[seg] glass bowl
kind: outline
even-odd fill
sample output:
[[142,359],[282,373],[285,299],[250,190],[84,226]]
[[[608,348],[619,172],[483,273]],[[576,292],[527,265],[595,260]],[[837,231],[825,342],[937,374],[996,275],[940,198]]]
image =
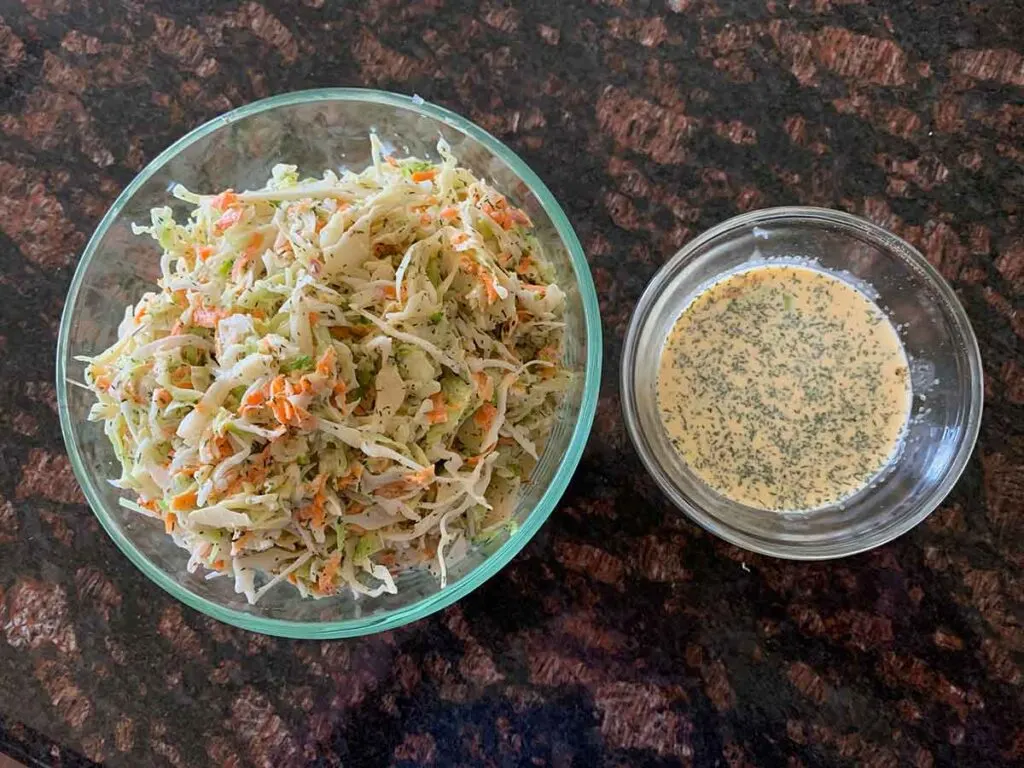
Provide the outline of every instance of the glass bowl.
[[[627,428],[644,464],[670,499],[695,522],[733,544],[757,552],[790,559],[825,559],[851,555],[890,541],[919,523],[943,500],[959,477],[976,442],[982,410],[983,384],[979,349],[968,319],[950,287],[918,251],[886,230],[852,215],[826,209],[791,207],[757,211],[730,219],[692,241],[663,266],[646,289],[633,314],[626,337],[621,372],[623,408]],[[802,512],[769,512],[740,504],[721,496],[702,482],[672,447],[657,411],[656,384],[662,347],[677,318],[690,301],[725,274],[768,261],[773,264],[807,264],[809,260],[869,292],[897,329],[910,362],[913,402],[903,446],[891,467],[854,495],[832,505]]]
[[[286,94],[244,106],[200,126],[163,152],[130,183],[101,221],[76,269],[62,317],[57,354],[57,390],[62,430],[74,471],[95,514],[118,546],[143,573],[182,602],[217,619],[257,632],[299,638],[347,637],[385,630],[422,618],[466,595],[503,567],[539,529],[562,494],[580,458],[596,410],[602,350],[598,303],[584,253],[563,211],[539,177],[497,139],[458,115],[418,98],[362,89],[326,89]],[[73,358],[103,350],[113,341],[126,304],[135,301],[159,277],[159,254],[151,239],[131,234],[131,222],[147,223],[152,206],[172,205],[180,216],[186,209],[168,192],[176,182],[196,191],[257,188],[266,181],[275,162],[295,163],[305,173],[318,176],[325,168],[359,170],[370,163],[370,132],[375,132],[390,151],[437,159],[436,143],[443,135],[463,165],[487,179],[527,211],[567,293],[566,365],[578,373],[575,386],[564,399],[553,432],[513,514],[519,529],[474,552],[449,571],[449,585],[443,590],[426,570],[409,571],[398,578],[398,594],[366,600],[342,596],[319,600],[303,599],[290,588],[271,590],[258,604],[250,606],[227,579],[208,580],[186,572],[187,552],[178,548],[155,521],[118,507],[118,491],[105,482],[121,473],[112,449],[100,426],[85,419],[94,397],[68,381],[83,379],[82,365]]]

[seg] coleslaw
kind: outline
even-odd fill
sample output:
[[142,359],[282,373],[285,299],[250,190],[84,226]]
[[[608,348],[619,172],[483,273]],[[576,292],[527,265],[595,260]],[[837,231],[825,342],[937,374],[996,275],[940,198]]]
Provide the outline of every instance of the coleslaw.
[[124,507],[160,520],[176,544],[189,552],[188,571],[233,578],[235,589],[253,603],[283,581],[305,596],[324,597],[346,591],[371,597],[398,591],[395,576],[406,567],[427,566],[445,587],[449,568],[474,545],[509,526],[521,485],[538,459],[572,374],[562,365],[564,297],[527,214],[462,166],[442,139],[438,144],[439,162],[389,156],[372,135],[372,166],[300,180],[296,166],[276,165],[266,186],[255,191],[196,194],[178,185],[172,194],[194,208],[180,224],[169,207],[153,209],[149,226],[133,226],[136,234],[149,234],[162,248],[158,285],[126,310],[114,345],[86,361],[86,383],[97,397],[89,418],[102,423],[123,471],[113,485],[136,497],[120,499]]

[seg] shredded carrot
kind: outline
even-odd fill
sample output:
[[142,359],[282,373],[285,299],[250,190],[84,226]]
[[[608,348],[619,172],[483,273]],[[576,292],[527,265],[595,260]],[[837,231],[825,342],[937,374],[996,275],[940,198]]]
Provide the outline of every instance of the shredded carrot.
[[500,207],[498,208],[485,201],[480,208],[505,230],[511,229],[514,223],[511,215],[508,210]]
[[218,232],[222,232],[237,223],[242,217],[244,211],[240,208],[235,207],[229,209],[220,216],[215,223],[215,228]]
[[257,389],[246,396],[243,401],[243,405],[256,406],[262,404],[265,400],[265,394],[261,389]]
[[447,207],[441,211],[439,215],[442,220],[450,222],[451,221],[458,217],[458,212],[455,208],[451,207]]
[[173,398],[170,393],[164,388],[159,387],[154,389],[153,396],[158,405],[164,406],[169,405]]
[[195,508],[197,501],[197,493],[195,489],[191,489],[175,496],[171,499],[170,506],[172,510],[189,510]]
[[392,167],[398,167],[398,164],[394,157],[390,155],[388,155],[384,158],[388,165]]
[[292,250],[290,239],[283,232],[279,231],[273,244],[273,250],[276,252],[284,251],[285,252]]
[[376,489],[372,494],[389,499],[397,498],[417,489],[426,487],[434,480],[435,470],[433,465],[429,465],[422,470],[408,474],[398,480],[384,484]]
[[432,425],[445,423],[448,419],[448,414],[444,398],[442,393],[439,392],[429,396],[432,403],[432,409],[426,412],[426,417],[427,423]]
[[241,552],[242,552],[245,546],[252,535],[251,531],[246,531],[241,534],[238,539],[232,542],[231,548],[230,552],[232,556],[236,556]]
[[488,303],[488,305],[499,299],[499,295],[497,291],[494,278],[489,271],[482,269],[480,271],[480,278],[484,285]]
[[244,480],[251,483],[255,486],[259,486],[265,479],[269,471],[268,463],[270,459],[271,443],[266,446],[263,450],[256,458],[256,460],[244,476]]
[[494,389],[493,380],[485,373],[481,371],[471,374],[476,384],[481,397],[485,401],[490,401],[494,393]]
[[222,436],[216,440],[215,444],[218,451],[218,455],[223,458],[234,454],[234,448],[229,438]]
[[241,280],[243,274],[246,268],[252,260],[247,253],[243,253],[243,255],[237,258],[232,266],[231,275],[232,280],[237,281]]
[[287,424],[288,420],[287,414],[283,409],[283,405],[280,401],[274,400],[271,405],[271,409],[278,422],[282,424]]
[[218,210],[223,211],[238,202],[238,196],[231,188],[213,197],[212,207]]
[[497,408],[489,402],[484,402],[476,411],[473,416],[474,423],[478,426],[485,429],[490,427],[497,415]]
[[294,405],[288,397],[295,394],[295,389],[285,376],[280,374],[269,384],[269,393],[271,397],[270,407],[275,417],[279,423],[285,426],[301,427],[310,424],[311,414],[303,408]]
[[340,381],[335,383],[332,389],[332,392],[336,406],[343,409],[345,402],[345,395],[347,391],[347,387],[344,381]]
[[335,480],[335,485],[336,489],[341,490],[345,488],[350,487],[358,482],[362,475],[364,470],[362,464],[352,464],[349,468],[345,475]]
[[333,346],[329,346],[317,361],[315,369],[316,373],[329,377],[335,375],[335,367],[337,355]]
[[309,521],[312,528],[318,530],[322,530],[325,522],[325,514],[321,498],[318,502],[317,498],[311,503],[303,507],[298,511],[297,516],[300,521]]
[[431,180],[436,177],[438,172],[437,169],[427,169],[429,170],[416,171],[411,174],[411,178],[413,182],[419,182]]
[[212,568],[218,571],[222,571],[226,569],[226,563],[224,559],[216,559],[211,565]]
[[469,235],[464,232],[460,232],[451,238],[451,243],[456,246],[465,242],[469,239]]
[[134,314],[134,320],[139,323],[148,311],[148,307],[140,302],[139,306]]
[[481,454],[467,458],[465,463],[470,467],[476,467],[479,462],[486,458],[494,448],[495,442],[484,448]]
[[169,534],[173,532],[176,526],[177,522],[177,515],[173,512],[168,512],[164,518],[165,528],[165,533]]
[[244,271],[249,265],[255,261],[263,244],[263,236],[259,233],[253,233],[250,237],[243,253],[233,264],[231,275],[233,280],[240,280]]
[[533,267],[532,259],[529,255],[525,255],[520,261],[515,270],[518,275],[525,276]]
[[325,512],[323,506],[323,500],[321,495],[314,501],[313,510],[313,515],[311,519],[311,523],[314,528],[319,530],[324,528],[325,520]]
[[205,261],[213,254],[215,249],[211,246],[207,245],[200,246],[198,244],[195,248],[197,258],[201,261]]
[[185,389],[193,389],[191,378],[191,365],[184,365],[174,370],[171,374],[171,382],[177,387]]
[[320,592],[324,594],[332,593],[336,590],[337,584],[336,580],[340,572],[341,554],[336,552],[326,561],[318,579],[317,586]]
[[99,376],[95,378],[94,382],[98,389],[105,391],[109,390],[112,384],[112,380],[110,376],[104,374]]
[[137,404],[144,402],[142,398],[138,393],[133,381],[130,378],[122,387],[124,394],[126,394],[131,401]]

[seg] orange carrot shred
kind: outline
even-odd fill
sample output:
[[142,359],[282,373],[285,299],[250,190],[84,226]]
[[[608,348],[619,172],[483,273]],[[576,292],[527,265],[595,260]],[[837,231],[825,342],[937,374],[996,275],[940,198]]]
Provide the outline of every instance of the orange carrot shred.
[[215,223],[215,228],[218,232],[222,232],[235,224],[241,219],[243,212],[240,208],[229,208]]
[[446,423],[448,419],[448,415],[443,394],[439,392],[429,396],[433,407],[430,411],[426,412],[426,420],[430,425]]
[[232,189],[228,189],[214,197],[211,206],[218,210],[224,211],[232,205],[238,202],[238,196]]
[[179,494],[171,499],[170,505],[172,510],[180,511],[194,509],[197,502],[197,494],[196,490],[192,489]]
[[479,427],[486,428],[492,424],[497,414],[497,408],[489,402],[486,402],[479,407],[473,416],[474,423]]

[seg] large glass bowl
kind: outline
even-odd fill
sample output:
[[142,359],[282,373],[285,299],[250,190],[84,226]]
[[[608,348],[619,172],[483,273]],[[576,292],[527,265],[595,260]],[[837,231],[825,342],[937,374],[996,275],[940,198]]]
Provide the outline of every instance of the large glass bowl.
[[[445,109],[406,96],[361,89],[323,89],[282,95],[244,106],[200,126],[159,155],[118,197],[90,240],[74,276],[62,317],[57,354],[57,389],[62,430],[74,471],[96,516],[123,552],[152,580],[186,604],[220,620],[257,632],[299,638],[347,637],[385,630],[422,618],[464,596],[503,567],[538,530],[560,498],[580,458],[595,413],[601,366],[601,337],[598,304],[585,256],[566,215],[541,180],[510,150],[479,127]],[[319,600],[303,599],[290,587],[273,589],[255,606],[235,593],[229,579],[205,580],[201,574],[191,575],[185,569],[188,553],[176,547],[157,522],[123,509],[117,503],[119,492],[106,481],[121,474],[114,453],[99,425],[86,421],[93,395],[67,382],[83,379],[82,365],[73,358],[103,350],[113,341],[126,304],[136,301],[159,277],[159,254],[152,240],[131,234],[131,222],[148,222],[151,207],[170,205],[180,214],[186,209],[168,193],[175,182],[197,191],[256,188],[265,183],[275,162],[295,163],[305,173],[318,176],[324,169],[362,169],[370,163],[370,133],[374,131],[391,151],[437,159],[436,144],[444,136],[464,166],[487,179],[527,211],[557,271],[557,280],[567,293],[566,366],[578,373],[575,386],[563,399],[552,434],[513,514],[519,529],[470,555],[449,571],[449,585],[442,591],[433,576],[422,570],[402,574],[397,595],[357,600],[348,595]]]
[[[978,346],[967,317],[948,284],[917,250],[901,239],[866,220],[837,211],[796,207],[760,210],[728,220],[689,243],[658,272],[639,301],[627,332],[621,370],[624,414],[628,431],[645,465],[671,500],[695,522],[730,542],[753,551],[790,559],[825,559],[854,554],[890,541],[923,520],[951,490],[970,456],[978,434],[983,400],[983,381]],[[873,294],[898,331],[910,363],[913,405],[902,448],[890,470],[844,501],[811,511],[787,513],[767,512],[729,500],[704,484],[672,447],[657,411],[656,385],[661,352],[669,332],[685,307],[704,289],[727,274],[761,263],[804,263],[809,260]]]

